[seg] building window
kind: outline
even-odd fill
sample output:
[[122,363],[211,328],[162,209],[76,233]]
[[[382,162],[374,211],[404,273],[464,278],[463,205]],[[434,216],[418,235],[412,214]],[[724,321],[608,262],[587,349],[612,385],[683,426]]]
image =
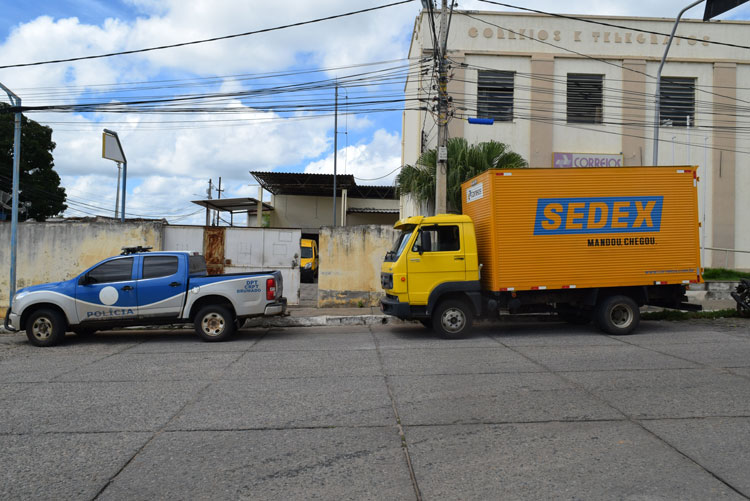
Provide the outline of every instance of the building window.
[[662,77],[660,87],[660,125],[684,127],[688,125],[688,118],[691,125],[694,125],[695,113],[695,78],[673,77]]
[[477,115],[480,118],[492,118],[497,121],[513,121],[514,72],[504,71],[485,71],[481,70],[478,72]]
[[603,75],[583,74],[575,74],[571,73],[567,75],[567,123],[600,124],[603,120]]

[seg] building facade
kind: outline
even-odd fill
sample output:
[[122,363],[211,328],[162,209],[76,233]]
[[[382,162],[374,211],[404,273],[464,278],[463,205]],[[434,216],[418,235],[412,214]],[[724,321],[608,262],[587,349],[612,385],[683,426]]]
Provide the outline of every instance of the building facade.
[[[656,77],[674,19],[579,16],[560,17],[534,14],[458,11],[453,14],[447,45],[449,65],[447,91],[451,97],[448,136],[466,138],[470,144],[492,140],[504,142],[529,161],[530,167],[613,166],[653,165]],[[661,76],[658,165],[699,165],[698,189],[704,266],[750,269],[750,252],[750,238],[750,136],[746,116],[750,106],[750,74],[749,22],[681,20]],[[424,150],[437,146],[436,111],[404,111],[402,163],[414,164]],[[409,56],[415,61],[432,56],[432,33],[426,12],[416,19]],[[428,72],[413,72],[406,85],[406,96],[418,95],[429,109],[435,104],[435,74]],[[413,215],[420,210],[416,205],[402,204],[402,216]],[[493,119],[492,125],[469,124],[469,118]]]

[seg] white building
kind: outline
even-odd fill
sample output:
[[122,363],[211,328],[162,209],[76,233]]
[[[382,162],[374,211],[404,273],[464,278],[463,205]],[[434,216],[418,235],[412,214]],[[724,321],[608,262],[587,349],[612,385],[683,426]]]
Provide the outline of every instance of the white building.
[[[470,144],[491,140],[502,141],[527,159],[531,167],[552,167],[554,158],[559,166],[575,158],[570,153],[582,154],[583,163],[605,160],[627,166],[652,165],[656,75],[674,19],[583,16],[558,17],[530,14],[458,11],[453,14],[447,46],[450,63],[448,93],[452,98],[448,137],[465,137]],[[750,22],[708,22],[681,20],[674,39],[662,75],[658,165],[700,165],[698,186],[703,247],[750,251],[750,122],[746,117],[750,107],[750,59]],[[436,146],[435,114],[423,111],[404,112],[402,163],[414,164],[422,151]],[[416,19],[409,56],[415,59],[432,56],[432,32],[425,12]],[[750,269],[750,253],[705,250],[704,266]],[[429,107],[434,105],[433,73],[413,72],[405,87],[407,96],[419,95]],[[469,124],[467,118],[494,118],[494,125]],[[411,205],[403,207],[401,216],[413,215],[418,209]]]

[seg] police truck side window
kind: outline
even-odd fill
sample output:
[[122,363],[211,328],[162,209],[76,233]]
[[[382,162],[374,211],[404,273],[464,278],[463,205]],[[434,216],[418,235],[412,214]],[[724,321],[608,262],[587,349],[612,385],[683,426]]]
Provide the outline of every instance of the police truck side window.
[[133,258],[127,258],[117,259],[104,263],[87,273],[91,283],[100,283],[115,282],[131,280],[133,263]]
[[163,277],[174,275],[178,270],[178,258],[175,256],[145,256],[143,262],[143,271],[142,278],[145,279]]

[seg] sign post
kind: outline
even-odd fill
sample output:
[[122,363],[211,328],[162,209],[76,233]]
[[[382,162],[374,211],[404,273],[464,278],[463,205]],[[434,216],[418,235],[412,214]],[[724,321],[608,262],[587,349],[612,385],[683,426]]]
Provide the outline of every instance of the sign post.
[[[104,128],[102,138],[102,157],[116,162],[118,167],[118,193],[117,198],[119,199],[119,184],[120,179],[119,170],[120,164],[123,164],[122,183],[122,197],[120,218],[123,224],[125,220],[126,192],[127,161],[117,133]],[[114,213],[117,218],[117,206]]]

